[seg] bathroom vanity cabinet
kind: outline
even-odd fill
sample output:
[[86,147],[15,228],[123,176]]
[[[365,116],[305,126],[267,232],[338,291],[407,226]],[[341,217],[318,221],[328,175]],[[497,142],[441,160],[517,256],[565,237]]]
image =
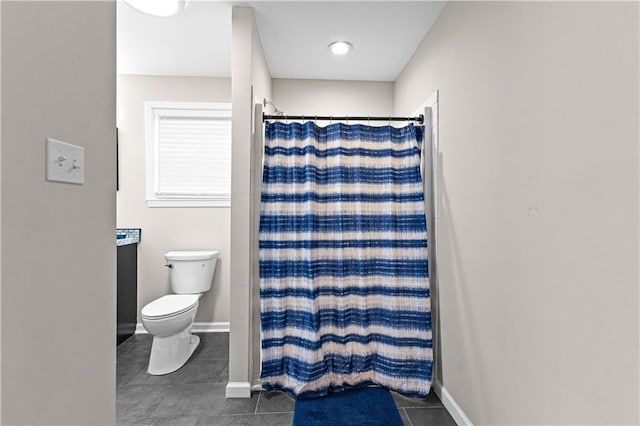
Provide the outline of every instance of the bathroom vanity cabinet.
[[116,238],[117,250],[117,344],[120,344],[135,333],[137,321],[137,248],[140,241],[140,229],[118,229]]

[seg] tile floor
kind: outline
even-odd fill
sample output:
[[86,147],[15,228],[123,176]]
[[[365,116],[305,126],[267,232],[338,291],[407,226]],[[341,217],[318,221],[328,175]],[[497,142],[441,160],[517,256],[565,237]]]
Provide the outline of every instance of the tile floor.
[[[250,399],[225,399],[225,388],[228,377],[228,333],[200,333],[201,344],[187,364],[176,372],[163,376],[151,376],[146,371],[151,342],[150,335],[134,335],[117,347],[117,420],[119,425],[238,425],[285,426],[292,423],[294,401],[281,392],[255,392]],[[443,425],[456,425],[453,420],[435,394],[431,393],[426,399],[409,399],[394,395],[395,401],[405,425],[412,426]]]

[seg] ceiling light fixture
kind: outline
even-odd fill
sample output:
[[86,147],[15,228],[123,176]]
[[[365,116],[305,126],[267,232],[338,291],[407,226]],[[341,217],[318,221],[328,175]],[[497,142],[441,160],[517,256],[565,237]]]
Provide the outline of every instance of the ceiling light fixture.
[[344,41],[335,41],[328,46],[332,53],[336,55],[343,55],[347,53],[352,50],[353,46],[348,42]]
[[137,10],[145,14],[156,17],[165,17],[163,18],[174,17],[184,10],[186,1],[184,0],[124,0],[125,3]]

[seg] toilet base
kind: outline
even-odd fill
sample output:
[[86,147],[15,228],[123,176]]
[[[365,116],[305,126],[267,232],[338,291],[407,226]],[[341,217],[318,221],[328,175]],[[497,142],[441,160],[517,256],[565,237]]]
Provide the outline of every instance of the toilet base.
[[196,335],[191,335],[191,327],[189,327],[175,335],[167,337],[158,337],[154,336],[151,351],[148,369],[148,373],[152,375],[163,375],[171,373],[179,369],[186,363],[198,346],[200,342],[200,337]]

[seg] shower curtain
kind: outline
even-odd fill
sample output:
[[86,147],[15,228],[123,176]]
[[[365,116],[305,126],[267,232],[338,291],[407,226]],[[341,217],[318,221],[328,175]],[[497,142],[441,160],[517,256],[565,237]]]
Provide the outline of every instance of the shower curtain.
[[298,123],[266,122],[266,130],[259,245],[262,347],[262,382],[265,389],[283,390],[294,397],[312,397],[352,388],[376,385],[410,396],[425,396],[431,387],[432,343],[424,201],[420,170],[420,150],[424,127],[411,124],[405,127],[353,125],[335,123],[322,128],[312,122]]

